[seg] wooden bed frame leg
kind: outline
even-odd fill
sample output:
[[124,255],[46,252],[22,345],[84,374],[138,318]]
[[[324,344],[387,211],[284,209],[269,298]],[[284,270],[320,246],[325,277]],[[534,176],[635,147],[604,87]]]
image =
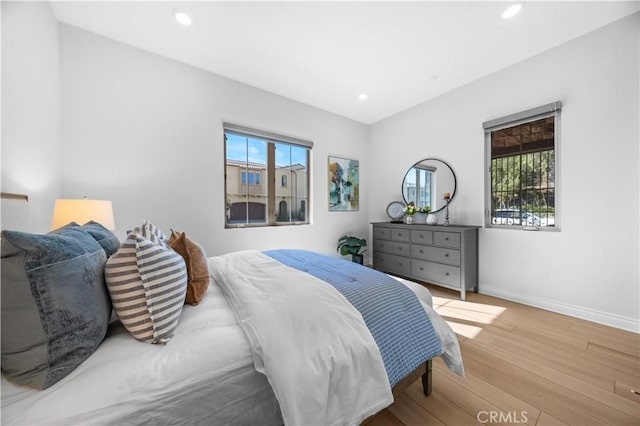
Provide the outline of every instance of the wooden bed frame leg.
[[430,395],[432,391],[432,361],[431,359],[427,361],[426,366],[426,372],[422,375],[422,379],[423,391],[426,396]]

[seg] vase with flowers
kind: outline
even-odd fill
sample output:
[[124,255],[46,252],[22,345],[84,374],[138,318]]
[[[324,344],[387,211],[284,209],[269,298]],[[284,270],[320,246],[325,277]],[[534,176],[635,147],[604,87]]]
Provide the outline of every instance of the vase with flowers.
[[418,224],[422,224],[426,223],[427,216],[431,210],[429,206],[424,206],[419,208],[418,208],[416,213],[414,217],[414,223]]
[[406,207],[405,205],[404,212],[405,216],[404,217],[404,222],[407,224],[413,224],[414,222],[414,216],[418,211],[417,207],[415,206],[414,202],[409,202]]

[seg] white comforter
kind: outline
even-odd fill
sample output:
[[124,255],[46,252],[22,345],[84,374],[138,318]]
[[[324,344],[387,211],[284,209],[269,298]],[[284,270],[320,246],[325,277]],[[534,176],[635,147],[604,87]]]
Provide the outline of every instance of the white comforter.
[[261,425],[277,426],[282,424],[279,405],[265,376],[255,371],[249,344],[226,300],[215,285],[211,285],[198,306],[185,305],[176,333],[167,345],[153,345],[137,341],[122,326],[116,327],[94,353],[70,374],[49,388],[41,391],[14,385],[2,375],[2,425],[30,426],[35,425],[154,425],[238,425],[242,426]]
[[[279,405],[264,375],[256,372],[249,344],[228,303],[216,285],[211,285],[199,306],[185,306],[176,334],[167,345],[150,345],[137,341],[123,329],[110,334],[93,355],[66,377],[46,390],[39,391],[14,385],[1,376],[2,399],[1,410],[3,425],[101,425],[112,424],[142,425],[217,424],[250,425],[282,425]],[[425,288],[414,283],[399,279],[416,293],[431,319],[445,352],[443,358],[453,370],[462,373],[462,363],[456,337],[445,321],[430,309],[430,295]],[[294,379],[289,385],[295,389],[300,382]],[[369,390],[362,386],[357,392],[363,393]]]
[[[393,398],[381,355],[359,312],[336,290],[324,282],[305,273],[288,267],[257,251],[241,251],[209,259],[209,267],[216,284],[221,287],[252,347],[256,369],[266,375],[279,402],[285,425],[310,425],[357,424],[393,402]],[[324,327],[318,327],[317,323],[323,323]]]

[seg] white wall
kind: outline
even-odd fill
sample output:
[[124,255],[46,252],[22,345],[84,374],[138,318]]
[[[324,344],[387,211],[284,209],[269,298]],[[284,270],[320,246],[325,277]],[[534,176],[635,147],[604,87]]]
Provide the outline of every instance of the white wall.
[[29,196],[29,208],[17,207],[26,217],[17,217],[8,210],[14,202],[3,203],[2,228],[17,229],[36,232],[47,232],[50,226],[54,200],[60,196],[61,186],[61,132],[60,109],[60,78],[58,36],[58,25],[48,2],[13,2],[1,1],[2,25],[2,114],[1,187],[3,192],[23,193]]
[[[405,170],[421,158],[436,157],[447,160],[458,174],[459,188],[450,209],[453,223],[482,224],[484,187],[482,122],[556,100],[562,100],[560,184],[561,232],[532,233],[490,229],[480,229],[480,289],[484,292],[638,331],[639,313],[639,143],[638,14],[447,94],[369,127],[65,25],[58,27],[47,3],[2,2],[2,190],[29,194],[32,230],[40,233],[48,230],[53,200],[59,196],[113,199],[119,236],[146,217],[164,227],[184,230],[204,245],[210,255],[243,248],[304,247],[333,254],[336,239],[343,233],[367,234],[369,220],[387,220],[384,210],[389,201],[401,199],[400,186]],[[224,230],[222,120],[314,140],[312,226]],[[326,157],[330,154],[361,159],[361,211],[346,213],[328,213],[326,205]],[[600,209],[598,200],[611,200],[610,208]]]
[[[367,183],[370,168],[364,160],[367,137],[367,126],[269,93],[66,25],[60,25],[63,140],[63,193],[65,197],[105,198],[113,201],[117,232],[120,236],[147,217],[167,232],[171,228],[184,231],[202,244],[210,255],[243,249],[264,249],[278,247],[301,247],[334,254],[337,239],[346,232],[364,236],[368,233],[368,190],[364,184],[359,212],[327,212],[327,158],[329,154],[361,160],[361,180]],[[313,141],[312,176],[311,225],[287,226],[246,229],[225,229],[223,120],[238,124]]]
[[561,232],[532,232],[481,228],[479,232],[479,284],[481,292],[511,299],[628,329],[639,331],[639,241],[638,237],[639,179],[638,149],[639,143],[639,18],[636,14],[373,125],[370,134],[373,152],[370,169],[385,170],[384,174],[371,173],[370,211],[372,220],[386,220],[385,207],[392,200],[401,199],[400,183],[406,169],[421,158],[436,157],[449,162],[457,174],[459,186],[450,210],[452,223],[482,225],[484,204],[484,142],[482,122],[558,100],[563,102],[559,143],[560,155],[559,168]]

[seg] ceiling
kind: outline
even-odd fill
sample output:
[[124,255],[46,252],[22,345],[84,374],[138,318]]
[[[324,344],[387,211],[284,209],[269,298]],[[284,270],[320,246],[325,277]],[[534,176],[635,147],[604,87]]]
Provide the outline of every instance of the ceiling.
[[[212,2],[86,1],[52,2],[55,17],[60,21],[223,76],[368,124],[373,123],[551,48],[638,11],[640,2],[606,1],[602,2],[552,1],[545,2],[528,0],[518,15],[507,21],[500,14],[513,2],[416,2],[243,2]],[[173,8],[185,10],[194,19],[191,27],[183,27],[172,18]],[[357,99],[362,92],[369,96],[365,101]]]

